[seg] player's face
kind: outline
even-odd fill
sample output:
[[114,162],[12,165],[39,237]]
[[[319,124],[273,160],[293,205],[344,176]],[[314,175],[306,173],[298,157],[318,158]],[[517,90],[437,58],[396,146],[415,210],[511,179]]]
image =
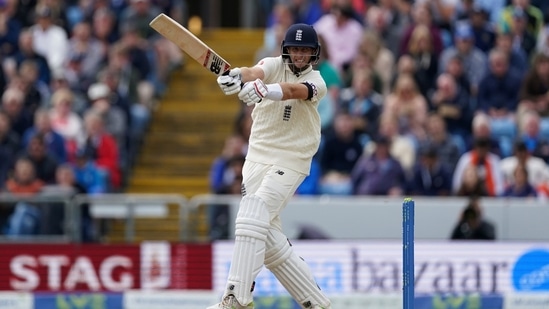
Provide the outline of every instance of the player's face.
[[309,47],[288,47],[288,51],[293,64],[298,68],[302,68],[308,65],[312,56],[314,52],[314,49]]

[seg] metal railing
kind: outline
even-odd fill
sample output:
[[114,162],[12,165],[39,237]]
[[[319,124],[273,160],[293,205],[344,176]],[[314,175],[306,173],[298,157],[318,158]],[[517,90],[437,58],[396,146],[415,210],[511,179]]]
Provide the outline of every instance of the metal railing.
[[[40,204],[46,207],[53,204],[64,205],[63,235],[45,235],[21,237],[0,236],[0,242],[82,242],[82,205],[88,205],[93,219],[123,219],[123,237],[126,242],[134,242],[136,238],[136,218],[149,218],[162,220],[168,217],[169,205],[177,207],[177,236],[172,238],[182,242],[210,241],[209,235],[200,238],[199,228],[203,222],[193,221],[191,215],[199,213],[199,209],[206,209],[206,219],[210,218],[209,207],[222,205],[228,207],[227,232],[229,239],[234,233],[233,223],[242,197],[238,195],[197,195],[189,198],[176,194],[130,194],[72,195],[54,194],[30,196],[19,196],[0,193],[0,205],[11,205],[21,202]],[[402,200],[398,198],[358,196],[354,197],[344,197],[322,196],[309,197],[295,196],[281,214],[283,228],[288,237],[296,238],[303,226],[318,227],[334,239],[395,239],[400,237],[400,205]],[[485,218],[495,223],[499,240],[546,240],[549,234],[549,226],[545,223],[549,215],[549,204],[535,200],[517,199],[486,198],[481,200]],[[446,239],[468,200],[461,198],[430,198],[422,197],[416,199],[417,231],[417,239]]]

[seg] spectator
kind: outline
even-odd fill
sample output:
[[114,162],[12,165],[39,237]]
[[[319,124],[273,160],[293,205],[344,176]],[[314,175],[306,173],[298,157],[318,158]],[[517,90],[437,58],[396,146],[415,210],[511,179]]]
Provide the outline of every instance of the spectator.
[[32,118],[32,116],[38,107],[46,103],[50,95],[49,90],[49,86],[37,80],[37,68],[35,63],[31,60],[25,60],[20,64],[17,74],[10,79],[10,87],[17,88],[23,93],[24,109],[27,114]]
[[510,5],[505,7],[501,13],[500,23],[499,25],[500,29],[504,31],[512,28],[513,20],[513,15],[517,9],[521,9],[526,16],[527,22],[527,30],[533,37],[537,37],[543,26],[544,21],[543,14],[540,9],[530,4],[530,0],[512,0]]
[[529,65],[529,61],[528,56],[522,48],[514,46],[513,35],[511,32],[499,32],[496,37],[496,43],[494,48],[503,52],[507,57],[509,69],[513,71],[517,74],[522,78],[527,70]]
[[112,104],[112,98],[113,96],[109,87],[103,83],[93,83],[88,89],[87,93],[89,100],[89,110],[93,110],[102,116],[106,132],[115,138],[117,143],[120,147],[119,152],[122,154],[126,154],[126,140],[128,132],[126,115],[123,110],[117,106]]
[[[56,179],[55,183],[44,187],[42,193],[44,195],[46,194],[61,195],[69,197],[73,197],[79,194],[87,194],[86,189],[77,182],[73,168],[68,164],[60,164],[56,170]],[[49,224],[49,234],[63,234],[67,232],[64,226],[65,215],[65,204],[59,204],[55,203],[48,206],[49,213],[46,219]],[[84,242],[90,242],[96,240],[98,235],[97,234],[95,225],[89,211],[89,205],[85,203],[84,204],[75,206],[80,207],[81,221],[81,240]]]
[[419,25],[414,28],[409,41],[407,50],[409,55],[414,59],[415,65],[415,75],[419,91],[425,96],[434,88],[436,76],[438,69],[438,56],[433,49],[432,38],[428,27],[424,25]]
[[265,57],[270,56],[278,56],[280,53],[280,46],[287,28],[295,22],[294,15],[292,11],[291,4],[286,2],[277,2],[272,9],[270,13],[269,19],[267,22],[264,34],[263,46],[256,52],[255,61],[256,63]]
[[[474,148],[475,140],[480,138],[483,139],[488,139],[490,144],[490,152],[495,154],[501,157],[507,157],[502,155],[504,152],[505,154],[510,153],[510,149],[506,149],[510,146],[505,142],[500,143],[500,140],[493,137],[491,129],[490,119],[487,115],[482,113],[479,113],[474,116],[472,123],[472,134],[467,143],[466,150],[470,150]],[[501,150],[503,146],[505,150]]]
[[448,132],[452,135],[462,137],[463,145],[470,135],[470,131],[473,111],[471,105],[471,100],[466,90],[460,88],[453,76],[447,73],[442,73],[437,79],[436,84],[437,86],[435,91],[431,93],[430,100],[431,110],[442,118],[445,122]]
[[496,240],[495,228],[493,224],[483,219],[480,207],[477,201],[471,201],[463,211],[460,216],[459,220],[452,232],[451,237],[452,240]]
[[[513,48],[515,50],[523,52],[528,60],[535,50],[537,37],[528,31],[527,27],[528,21],[528,17],[525,11],[521,8],[515,8],[513,11],[513,18],[510,30]],[[527,63],[525,67],[528,67]]]
[[409,53],[409,42],[416,27],[421,25],[422,26],[426,26],[429,30],[431,37],[430,41],[433,45],[433,52],[438,59],[443,49],[443,44],[442,37],[440,29],[433,21],[432,11],[428,4],[425,3],[423,4],[414,5],[412,15],[413,21],[404,32],[402,39],[400,43],[400,51],[399,55],[401,55]]
[[448,196],[451,192],[451,177],[452,173],[439,157],[439,152],[434,146],[426,146],[420,149],[420,157],[418,162],[415,166],[412,175],[412,177],[408,183],[408,188],[409,194],[425,196]]
[[122,180],[119,166],[120,160],[118,151],[119,147],[113,137],[105,131],[103,119],[100,114],[93,110],[88,110],[84,117],[84,121],[86,137],[84,148],[87,156],[93,160],[96,165],[108,171],[110,190],[116,191],[120,189],[122,184]]
[[72,90],[85,95],[86,90],[94,81],[98,72],[106,58],[106,53],[102,48],[98,40],[93,37],[91,31],[91,25],[86,22],[80,22],[74,26],[68,43],[67,60],[63,63],[63,67],[66,72],[67,77]]
[[17,134],[19,138],[23,135],[25,131],[33,125],[33,121],[31,113],[25,109],[24,102],[24,93],[17,88],[10,85],[2,94],[2,100],[0,108],[5,114],[9,117],[11,125],[11,129]]
[[36,135],[30,139],[25,151],[22,155],[33,163],[36,177],[46,184],[51,184],[55,182],[55,176],[56,170],[59,164],[55,157],[50,154],[45,143],[45,136],[38,134],[40,135]]
[[479,176],[476,169],[475,165],[469,165],[465,167],[461,181],[458,185],[457,192],[453,192],[455,196],[463,197],[476,198],[483,196],[488,196],[486,185]]
[[467,95],[470,99],[470,110],[474,109],[476,106],[476,95],[473,95],[473,91],[476,90],[472,88],[471,83],[468,77],[465,73],[463,65],[463,60],[460,55],[455,55],[449,59],[446,67],[440,74],[446,73],[452,76],[461,90],[466,92]]
[[316,22],[313,25],[318,34],[322,36],[326,42],[331,64],[341,73],[348,68],[357,53],[360,42],[357,38],[361,38],[364,31],[363,27],[354,17],[354,12],[351,4],[333,4],[329,13],[324,15]]
[[368,143],[365,148],[365,154],[372,154],[375,148],[375,139],[381,136],[389,138],[391,142],[390,151],[391,156],[397,160],[405,171],[406,175],[409,175],[416,161],[416,145],[414,140],[408,136],[400,133],[398,129],[399,128],[397,119],[388,115],[383,115],[380,119],[378,133],[372,137],[373,140]]
[[[109,50],[110,46],[119,40],[119,36],[120,34],[117,29],[117,22],[116,17],[112,11],[108,8],[100,8],[93,11],[93,15],[91,20],[92,32],[93,37],[98,41],[102,49],[101,54],[108,55]],[[103,62],[107,62],[105,58]]]
[[353,186],[353,193],[356,195],[378,195],[399,196],[403,194],[406,180],[404,171],[398,161],[390,155],[390,150],[391,142],[389,138],[382,136],[376,140],[375,149],[373,155],[364,155],[358,160],[351,173],[351,177]]
[[402,40],[403,34],[412,22],[412,18],[411,14],[413,5],[412,1],[377,1],[377,3],[370,5],[365,15],[365,22],[366,28],[375,31],[379,37],[383,38],[384,44],[391,52],[395,56],[400,54],[400,43]]
[[[4,183],[4,191],[15,196],[31,197],[41,192],[45,184],[36,177],[33,163],[29,160],[25,158],[18,158],[14,166],[13,175]],[[41,211],[36,205],[26,202],[21,201],[16,203],[14,207],[14,211],[8,219],[6,230],[6,234],[9,236],[36,235],[40,232],[41,216]]]
[[[54,16],[52,9],[46,6],[38,7],[38,5],[35,12],[36,22],[30,29],[33,37],[33,47],[35,51],[45,57],[51,70],[55,72],[63,70],[63,64],[67,58],[68,46],[68,37],[66,31],[61,27],[55,24],[54,21],[58,16]],[[50,47],[55,46],[55,48]]]
[[84,149],[81,149],[76,153],[74,163],[71,164],[76,183],[80,186],[84,188],[87,194],[100,194],[109,193],[110,188],[109,183],[110,183],[108,171],[98,166],[93,159],[88,157]]
[[485,9],[478,5],[473,5],[472,11],[470,16],[470,23],[474,36],[474,42],[475,46],[486,54],[494,47],[496,38],[496,32],[492,24],[489,20],[489,13]]
[[142,81],[147,80],[153,74],[154,66],[149,59],[149,50],[148,41],[140,36],[136,27],[131,24],[126,24],[121,30],[121,35],[119,43],[127,49],[130,63],[137,73],[137,80]]
[[490,66],[489,73],[481,80],[478,96],[478,105],[479,111],[484,112],[490,117],[493,135],[499,137],[514,138],[515,130],[515,119],[518,103],[519,86],[522,80],[519,74],[509,68],[509,59],[506,53],[498,49],[491,51],[489,56]]
[[508,187],[513,183],[515,171],[518,165],[522,165],[526,168],[528,176],[528,182],[536,188],[549,181],[549,168],[545,162],[545,161],[540,158],[533,156],[530,154],[524,141],[519,140],[515,143],[514,150],[514,155],[501,160],[501,168],[503,176],[505,180],[505,186]]
[[372,65],[372,68],[379,77],[382,85],[382,89],[381,94],[384,96],[388,95],[391,89],[391,82],[395,67],[395,56],[390,50],[386,48],[379,34],[371,30],[366,30],[363,35],[359,47],[359,52],[367,55]]
[[462,59],[463,68],[468,80],[471,84],[472,94],[476,95],[481,80],[486,74],[487,61],[486,56],[481,50],[474,45],[474,34],[469,24],[457,24],[454,34],[454,42],[455,46],[446,48],[441,54],[439,62],[439,71],[446,71],[450,59],[458,56]]
[[549,163],[549,140],[545,137],[541,135],[540,126],[541,119],[537,113],[533,112],[529,112],[524,114],[521,120],[519,138],[520,140],[524,141],[529,152],[531,154],[542,159],[547,163]]
[[[461,155],[465,150],[463,143],[461,137],[452,137],[448,132],[446,128],[446,124],[441,116],[437,114],[431,114],[427,120],[426,139],[421,144],[420,149],[437,149],[437,154],[436,156],[439,162],[444,165],[452,174]],[[461,145],[455,140],[462,142]]]
[[[161,36],[149,26],[150,21],[160,13],[158,6],[150,0],[131,0],[130,5],[121,12],[118,28],[118,33],[123,33],[127,29],[134,29],[139,35],[139,37],[147,41],[147,46],[144,48],[154,55],[156,65],[154,75],[157,80],[162,83],[166,81],[173,68],[180,66],[183,60],[182,51],[174,44],[165,38]],[[146,78],[149,76],[144,76],[141,78]]]
[[93,80],[101,66],[104,62],[107,56],[106,51],[101,46],[101,42],[93,36],[91,24],[85,21],[83,21],[76,24],[72,29],[72,34],[69,40],[68,51],[69,55],[77,56],[81,58],[82,71],[84,72],[84,77],[89,80]]
[[291,10],[293,14],[294,23],[303,23],[313,25],[324,15],[324,11],[318,1],[302,0],[290,0],[289,3]]
[[52,154],[59,163],[63,163],[67,161],[67,156],[64,138],[52,129],[48,110],[44,108],[39,108],[34,115],[34,125],[25,131],[22,140],[23,147],[26,148],[30,140],[35,136],[39,135],[43,136],[49,153]]
[[17,52],[18,48],[18,40],[19,34],[22,28],[22,24],[14,15],[14,11],[12,6],[5,0],[0,2],[0,59],[4,59],[12,56]]
[[470,166],[476,169],[476,172],[480,182],[485,183],[486,192],[488,196],[496,197],[502,195],[504,189],[503,176],[501,172],[500,161],[499,157],[489,151],[490,147],[490,140],[485,138],[479,138],[475,140],[475,146],[472,150],[465,153],[460,157],[453,176],[453,192],[457,193],[464,179],[466,169]]
[[534,57],[530,67],[521,83],[519,94],[519,104],[517,110],[519,118],[525,111],[534,111],[544,116],[549,116],[548,112],[549,108],[549,54],[538,53]]
[[15,162],[17,152],[20,150],[20,139],[18,135],[11,130],[11,123],[10,119],[6,113],[0,110],[0,183],[3,184],[7,180],[9,172]]
[[38,79],[44,83],[49,85],[51,81],[51,70],[48,63],[47,59],[43,56],[34,50],[34,41],[33,32],[29,29],[25,29],[21,31],[18,40],[18,51],[13,58],[18,67],[25,61],[28,60],[32,60],[37,64],[38,68]]
[[353,76],[351,88],[343,89],[340,94],[340,107],[336,109],[348,114],[350,118],[355,134],[364,138],[370,138],[376,133],[378,125],[378,120],[383,107],[383,98],[380,94],[373,90],[373,75],[371,71],[366,70],[356,72]]
[[529,181],[529,176],[527,168],[523,164],[518,164],[513,172],[513,179],[511,183],[507,186],[504,192],[503,196],[508,197],[524,197],[522,198],[531,197],[536,197],[537,195],[536,189],[534,187]]
[[325,137],[325,140],[319,152],[320,156],[320,167],[322,175],[320,181],[320,193],[325,194],[348,195],[352,194],[351,172],[353,168],[363,152],[363,147],[359,138],[355,133],[352,116],[346,113],[340,113],[336,115],[334,122],[334,128],[333,132]]
[[425,138],[425,125],[427,117],[427,111],[428,107],[426,99],[420,92],[414,79],[411,75],[402,75],[397,78],[394,90],[387,97],[384,103],[382,114],[398,119],[400,130],[404,134],[409,136],[415,140],[420,140]]
[[[218,194],[228,187],[228,181],[225,173],[228,168],[229,162],[232,158],[243,157],[247,152],[247,143],[240,134],[232,134],[225,139],[224,145],[221,153],[213,162],[210,168],[210,177],[209,175],[210,192]],[[231,180],[235,177],[230,176]]]
[[73,161],[77,150],[84,143],[84,135],[83,122],[80,116],[73,111],[74,95],[72,91],[66,88],[62,88],[53,93],[51,101],[52,107],[50,110],[50,120],[52,129],[63,137],[65,141],[65,146],[67,153],[67,157],[69,161]]

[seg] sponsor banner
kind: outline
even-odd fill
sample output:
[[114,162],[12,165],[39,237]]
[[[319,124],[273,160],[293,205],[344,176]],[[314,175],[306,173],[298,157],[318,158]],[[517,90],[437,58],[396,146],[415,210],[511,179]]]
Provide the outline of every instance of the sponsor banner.
[[167,242],[143,242],[141,245],[141,288],[146,290],[149,289],[164,289],[170,287],[171,251],[170,244]]
[[139,287],[139,247],[134,245],[119,245],[115,246],[88,244],[90,245],[38,244],[9,244],[0,249],[3,253],[0,257],[0,277],[7,279],[0,281],[0,290],[53,291],[121,291]]
[[141,245],[137,244],[119,245],[77,244],[18,244],[0,245],[0,279],[0,290],[56,292],[121,292],[133,289],[212,289],[211,244],[186,245],[161,242],[146,242]]
[[131,309],[187,309],[206,308],[220,301],[220,295],[211,291],[174,291],[146,291],[132,290],[124,293],[123,307],[118,308]]
[[503,309],[545,309],[549,308],[549,293],[545,292],[546,293],[514,293],[505,295]]
[[122,308],[123,302],[123,293],[44,293],[35,293],[34,301],[36,309],[107,309]]
[[31,293],[19,292],[0,292],[0,309],[34,309],[33,297]]
[[503,309],[503,297],[499,295],[489,295],[471,294],[467,295],[440,294],[436,295],[422,295],[416,296],[414,303],[414,308],[417,309]]
[[171,266],[172,264],[171,277],[171,283],[170,288],[184,290],[188,289],[197,290],[212,290],[212,248],[211,244],[194,244],[190,245],[184,244],[173,244],[172,249]]
[[[516,292],[549,291],[549,243],[446,242],[415,242],[415,289],[417,294],[462,294],[467,295],[472,293],[489,294],[502,294]],[[319,286],[328,294],[333,295],[361,293],[374,294],[393,294],[402,292],[402,244],[397,242],[341,241],[319,242],[295,241],[293,247],[297,254],[305,259],[311,268]],[[220,241],[213,244],[213,282],[215,291],[222,292],[225,286],[233,250],[233,241]],[[255,295],[262,296],[270,296],[285,295],[285,290],[268,270],[263,269],[256,278]]]

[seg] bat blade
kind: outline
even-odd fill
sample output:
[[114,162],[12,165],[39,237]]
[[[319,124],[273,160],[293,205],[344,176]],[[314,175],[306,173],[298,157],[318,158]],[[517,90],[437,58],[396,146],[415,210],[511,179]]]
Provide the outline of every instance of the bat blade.
[[163,13],[161,13],[151,21],[149,25],[164,37],[172,42],[191,57],[212,73],[218,77],[230,69],[230,64],[206,44],[187,29],[171,18]]

